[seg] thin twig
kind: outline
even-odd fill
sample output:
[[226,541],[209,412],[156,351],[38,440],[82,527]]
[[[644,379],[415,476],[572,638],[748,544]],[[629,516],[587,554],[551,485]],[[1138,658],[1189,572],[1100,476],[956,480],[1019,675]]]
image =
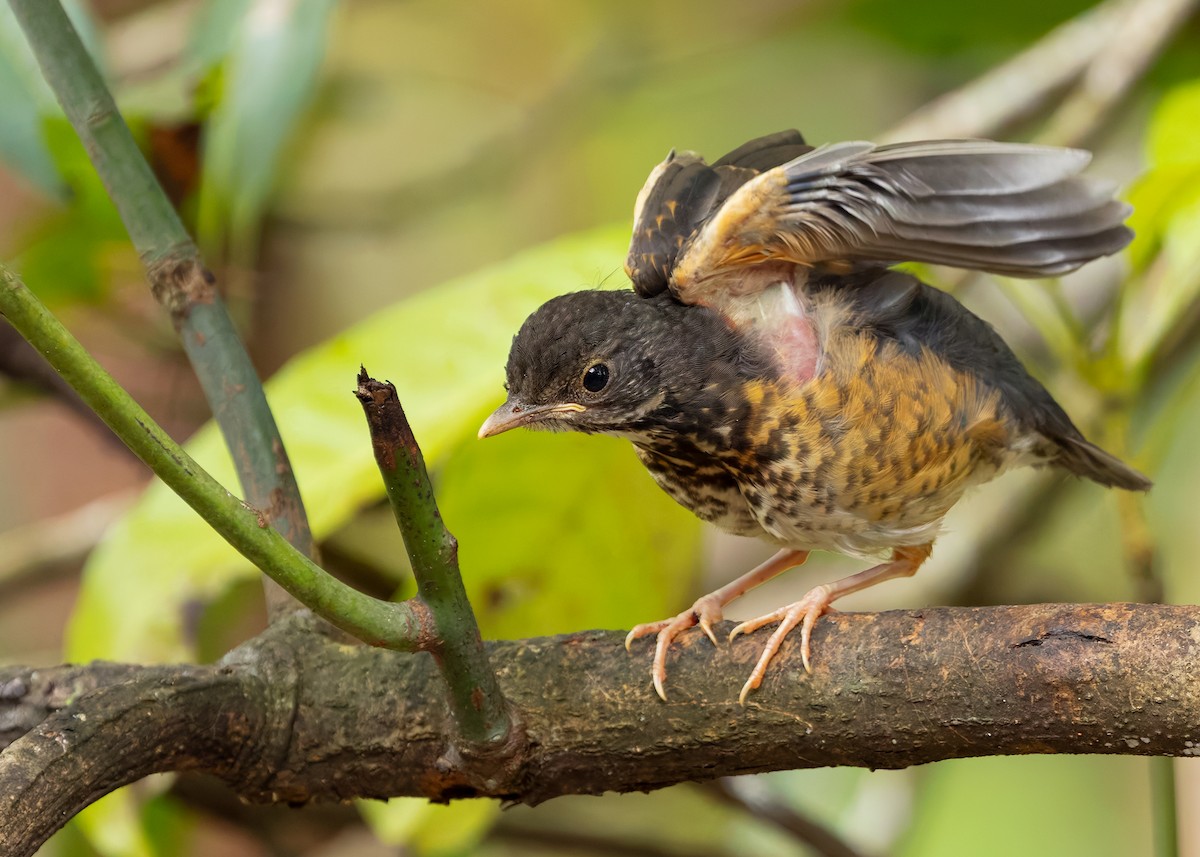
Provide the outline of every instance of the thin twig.
[[512,843],[520,847],[523,854],[532,849],[557,854],[585,852],[610,855],[614,857],[695,857],[701,852],[708,857],[722,857],[731,853],[708,844],[699,853],[696,848],[684,847],[668,848],[646,842],[640,842],[573,830],[540,829],[526,826],[498,825],[490,835],[489,839]]
[[881,136],[884,142],[971,136],[992,136],[1034,110],[1055,92],[1068,85],[1119,35],[1129,12],[1140,4],[1141,0],[1108,0],[1059,26],[1031,47],[956,90],[932,101]]
[[[193,242],[134,141],[96,67],[57,0],[10,0],[11,6],[31,46],[44,75],[88,153],[143,262],[154,296],[167,308],[233,458],[246,500],[264,513],[283,536],[305,554],[314,555],[312,537],[290,463],[256,371]],[[275,617],[298,606],[274,587],[267,586],[268,606]]]
[[822,857],[863,857],[862,853],[853,847],[829,828],[772,799],[760,782],[753,780],[722,778],[711,783],[706,791],[720,801],[737,808],[784,831]]
[[1141,0],[1123,12],[1119,26],[1102,50],[1093,56],[1079,82],[1060,106],[1046,129],[1038,136],[1041,142],[1056,145],[1076,146],[1084,143],[1100,128],[1116,106],[1195,10],[1197,0]]
[[426,604],[432,616],[437,641],[433,650],[450,692],[450,699],[462,737],[475,744],[502,743],[509,735],[513,723],[488,658],[458,567],[458,546],[440,516],[421,452],[392,384],[375,381],[361,368],[356,393],[364,409],[377,462],[411,562],[418,589],[415,600]]
[[[77,396],[22,337],[8,325],[0,322],[0,375],[4,376],[54,398],[68,408],[107,442],[117,443],[103,423]],[[120,447],[122,454],[128,451]]]
[[233,496],[176,444],[11,272],[0,264],[0,312],[51,364],[126,445],[233,547],[316,614],[370,644],[405,651],[423,650],[430,643],[427,612],[418,604],[384,602],[365,595],[336,580],[288,543],[272,526],[266,515]]
[[[1159,560],[1160,553],[1147,520],[1144,496],[1130,492],[1119,492],[1117,499],[1122,547],[1126,567],[1138,588],[1141,600],[1150,603],[1164,603],[1166,595]],[[1175,768],[1172,758],[1152,759],[1149,768],[1155,857],[1175,857],[1179,854],[1178,833],[1178,802],[1175,779]],[[1129,409],[1111,410],[1104,423],[1107,446],[1119,457],[1129,461],[1132,451],[1129,436]]]
[[1150,760],[1152,820],[1154,835],[1154,857],[1178,857],[1179,853],[1178,801],[1175,777],[1176,767],[1173,759],[1168,757],[1157,757]]
[[9,597],[20,588],[47,582],[66,571],[74,571],[85,556],[94,548],[110,525],[127,511],[133,496],[124,492],[102,497],[64,514],[41,520],[0,533],[0,599]]

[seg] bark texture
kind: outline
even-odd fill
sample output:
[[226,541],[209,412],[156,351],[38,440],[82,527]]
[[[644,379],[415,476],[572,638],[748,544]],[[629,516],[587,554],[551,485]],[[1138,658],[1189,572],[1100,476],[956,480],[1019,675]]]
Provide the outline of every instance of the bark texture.
[[[791,640],[744,709],[735,700],[763,642],[761,633],[715,648],[695,630],[684,635],[670,663],[666,704],[650,689],[648,645],[625,654],[620,632],[589,632],[553,638],[489,643],[489,653],[520,727],[521,739],[481,757],[459,752],[443,685],[430,656],[355,647],[324,637],[304,614],[272,628],[216,667],[123,668],[116,683],[85,693],[66,704],[0,754],[0,854],[27,854],[75,812],[106,791],[154,771],[189,769],[215,773],[248,800],[295,803],[415,794],[439,801],[482,795],[535,804],[559,795],[655,789],[683,781],[770,770],[840,765],[894,768],[959,757],[1057,752],[1184,756],[1200,753],[1200,607],[1117,604],[928,609],[875,614],[836,613],[819,621],[814,639],[814,674],[806,675]],[[25,670],[0,669],[0,716],[11,722],[49,705]]]

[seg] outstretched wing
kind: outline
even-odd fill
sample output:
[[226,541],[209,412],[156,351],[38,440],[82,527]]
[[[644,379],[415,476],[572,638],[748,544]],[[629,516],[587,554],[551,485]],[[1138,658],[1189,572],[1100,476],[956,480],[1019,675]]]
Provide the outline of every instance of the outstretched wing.
[[673,151],[651,172],[635,203],[634,228],[626,269],[637,291],[646,297],[666,290],[679,257],[691,244],[701,228],[738,188],[764,171],[791,161],[806,152],[812,151],[798,131],[788,130],[752,140],[729,153],[710,166],[697,154],[690,152],[677,153]]
[[[817,267],[859,262],[883,264],[906,260],[945,264],[1017,276],[1051,276],[1069,272],[1092,259],[1119,251],[1133,236],[1123,223],[1131,208],[1112,197],[1112,185],[1080,174],[1091,158],[1086,151],[976,140],[916,142],[879,146],[864,142],[837,143],[812,150],[757,175],[737,174],[742,180],[722,198],[704,185],[703,207],[684,214],[671,236],[678,245],[655,270],[655,279],[644,277],[638,288],[649,292],[665,273],[668,287],[684,302],[719,306],[726,302],[730,270],[772,261]],[[643,191],[643,200],[676,199],[662,185],[671,163]],[[770,278],[747,278],[765,286]]]

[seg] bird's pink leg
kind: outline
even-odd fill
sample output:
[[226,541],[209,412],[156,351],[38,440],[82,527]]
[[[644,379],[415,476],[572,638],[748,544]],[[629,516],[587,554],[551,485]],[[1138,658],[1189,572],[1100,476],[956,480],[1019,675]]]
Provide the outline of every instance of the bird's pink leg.
[[698,599],[690,608],[670,619],[637,625],[627,635],[625,645],[628,651],[633,641],[650,634],[657,634],[655,655],[652,670],[653,685],[659,696],[665,701],[666,654],[670,644],[681,632],[698,624],[715,646],[718,642],[711,626],[723,618],[722,608],[746,592],[789,569],[804,563],[808,556],[808,551],[786,549],[780,551],[766,561],[728,584]]
[[739,702],[744,705],[747,695],[760,685],[771,660],[778,651],[788,633],[801,624],[801,657],[806,671],[811,673],[810,652],[811,633],[817,619],[831,609],[830,605],[838,598],[893,578],[912,576],[931,553],[932,544],[922,546],[895,548],[891,561],[833,582],[813,588],[799,601],[762,616],[740,623],[730,632],[730,641],[742,634],[747,634],[774,622],[780,623],[768,641],[753,671],[739,694]]

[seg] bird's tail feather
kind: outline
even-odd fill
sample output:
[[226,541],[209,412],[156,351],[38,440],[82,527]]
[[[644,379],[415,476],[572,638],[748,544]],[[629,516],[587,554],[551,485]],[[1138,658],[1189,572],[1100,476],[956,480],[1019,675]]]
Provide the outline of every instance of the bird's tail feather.
[[1143,474],[1126,464],[1116,457],[1087,440],[1067,437],[1056,438],[1060,452],[1056,463],[1075,474],[1092,480],[1106,486],[1138,491],[1145,491],[1152,487],[1152,481]]

